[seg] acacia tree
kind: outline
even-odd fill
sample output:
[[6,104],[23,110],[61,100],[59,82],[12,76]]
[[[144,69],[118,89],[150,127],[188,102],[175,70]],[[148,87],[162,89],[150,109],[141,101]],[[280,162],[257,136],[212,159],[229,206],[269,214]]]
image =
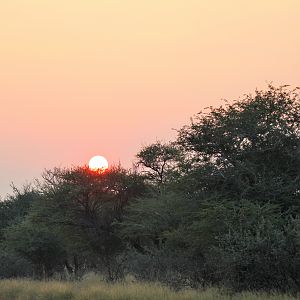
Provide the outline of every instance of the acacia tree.
[[[256,91],[254,95],[249,95],[224,107],[213,108],[206,114],[200,113],[190,125],[186,126],[179,131],[178,142],[189,155],[187,161],[189,165],[180,185],[194,201],[199,203],[199,211],[195,213],[193,221],[183,234],[192,242],[191,246],[200,250],[200,254],[206,258],[210,275],[217,271],[224,278],[236,278],[227,284],[237,289],[278,289],[283,290],[288,286],[299,289],[300,274],[297,270],[299,259],[299,248],[296,234],[292,234],[285,238],[287,228],[298,222],[292,220],[299,215],[300,209],[299,195],[300,185],[300,98],[298,90],[289,90],[285,87],[276,88],[270,85],[268,91]],[[257,219],[248,227],[246,221],[241,223],[241,216],[238,212],[250,209],[249,219],[259,215],[261,210],[271,209],[272,213]],[[222,248],[220,252],[212,252],[216,248]],[[258,266],[263,265],[264,273]],[[293,230],[297,231],[299,227],[295,226]],[[238,215],[238,222],[233,221]],[[217,280],[212,275],[211,280]],[[283,265],[297,267],[290,268]],[[212,262],[217,259],[218,263]]]
[[178,147],[173,143],[163,143],[157,140],[157,142],[145,147],[136,155],[137,159],[137,165],[142,167],[142,172],[146,177],[149,181],[160,185],[172,180],[176,174],[178,176],[178,163],[181,158],[181,153]]
[[31,262],[34,268],[34,277],[39,279],[43,278],[44,279],[48,278],[53,275],[55,270],[60,271],[62,270],[62,264],[66,254],[65,251],[63,239],[54,231],[53,232],[49,226],[37,226],[29,220],[24,220],[22,223],[11,226],[5,231],[6,239],[5,243],[8,250]]
[[14,248],[8,247],[7,232],[11,227],[20,225],[29,213],[33,204],[39,197],[39,192],[33,185],[27,184],[20,189],[19,189],[12,185],[13,192],[0,202],[0,263],[1,267],[0,270],[0,278],[7,278],[21,276],[28,276],[32,274],[32,265],[28,259],[20,255]]
[[[189,261],[179,266],[180,279],[185,278],[191,283],[207,284],[222,283],[234,289],[274,289],[285,290],[287,286],[299,291],[300,284],[299,261],[299,230],[297,217],[300,211],[299,193],[300,189],[300,104],[298,90],[289,91],[286,87],[276,88],[270,86],[267,91],[258,91],[254,94],[219,108],[210,108],[210,112],[198,114],[191,124],[186,126],[180,130],[177,142],[185,158],[178,166],[180,175],[171,187],[175,195],[166,190],[158,196],[143,199],[131,205],[124,226],[124,233],[129,239],[140,236],[140,245],[150,251],[150,255],[163,265],[166,273],[172,270],[172,266],[163,263],[156,248],[165,250],[169,258],[176,253],[177,261],[188,257]],[[190,272],[193,268],[184,269],[186,265],[197,266],[195,272]],[[155,161],[156,157],[150,150],[149,157]],[[149,271],[153,261],[149,259]],[[292,233],[286,234],[290,228]]]
[[38,190],[28,183],[21,188],[23,189],[19,189],[12,185],[13,190],[12,194],[7,196],[3,201],[0,201],[0,241],[2,237],[2,232],[5,228],[14,224],[17,224],[23,221],[27,214],[28,214],[33,203],[39,196]]
[[276,88],[271,85],[267,91],[256,91],[254,96],[248,95],[243,99],[236,101],[231,104],[227,103],[225,107],[213,108],[206,114],[202,113],[198,114],[191,125],[186,126],[179,131],[178,143],[190,154],[189,162],[192,185],[196,191],[218,191],[232,199],[248,199],[252,201],[268,201],[279,204],[283,210],[287,210],[296,205],[298,213],[300,208],[298,200],[300,187],[300,99],[298,90],[289,90],[285,87]]
[[34,208],[35,212],[31,215],[34,221],[49,224],[56,227],[63,234],[65,238],[70,258],[65,263],[66,267],[73,272],[77,277],[79,269],[85,265],[95,269],[102,267],[102,271],[107,273],[108,279],[113,280],[120,276],[120,266],[118,263],[118,258],[125,246],[123,242],[116,233],[117,224],[122,221],[124,209],[132,199],[141,195],[144,191],[144,185],[143,181],[139,175],[127,171],[119,167],[113,167],[106,171],[101,173],[92,171],[85,167],[81,167],[72,169],[62,170],[57,169],[47,172],[44,177],[45,183],[42,187],[43,196],[40,204]]

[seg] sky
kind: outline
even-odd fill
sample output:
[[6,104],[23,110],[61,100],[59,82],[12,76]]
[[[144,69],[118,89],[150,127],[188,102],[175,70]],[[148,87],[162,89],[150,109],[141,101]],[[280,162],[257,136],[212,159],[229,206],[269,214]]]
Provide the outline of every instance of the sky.
[[11,191],[10,185],[12,181],[18,186],[39,177],[43,170],[55,167],[69,167],[87,164],[91,157],[98,154],[106,157],[111,164],[121,164],[130,168],[135,155],[142,147],[158,140],[167,141],[176,138],[176,130],[189,123],[191,117],[208,106],[222,105],[222,99],[233,100],[244,94],[254,92],[256,88],[267,88],[268,82],[277,85],[289,84],[294,87],[300,85],[300,0],[294,0],[214,0],[47,0],[0,0],[0,194],[2,198]]

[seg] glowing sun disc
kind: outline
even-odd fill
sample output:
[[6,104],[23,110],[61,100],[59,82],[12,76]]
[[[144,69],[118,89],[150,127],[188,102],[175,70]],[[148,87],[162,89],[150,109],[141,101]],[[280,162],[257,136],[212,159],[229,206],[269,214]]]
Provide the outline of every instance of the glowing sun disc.
[[89,169],[93,171],[103,171],[107,169],[108,169],[108,162],[105,157],[97,155],[97,156],[92,157],[89,162]]

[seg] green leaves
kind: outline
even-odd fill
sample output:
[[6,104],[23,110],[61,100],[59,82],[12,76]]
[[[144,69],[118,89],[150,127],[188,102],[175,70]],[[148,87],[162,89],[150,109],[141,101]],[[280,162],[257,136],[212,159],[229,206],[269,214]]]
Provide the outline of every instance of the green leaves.
[[200,113],[190,126],[185,126],[179,133],[178,143],[182,146],[189,155],[188,161],[190,165],[187,174],[193,180],[197,175],[199,184],[195,184],[195,188],[212,192],[217,190],[221,193],[226,192],[227,196],[233,200],[246,199],[253,201],[259,201],[265,199],[281,206],[283,210],[287,210],[292,206],[297,207],[298,213],[300,208],[297,193],[300,188],[300,121],[300,104],[299,95],[296,90],[289,91],[284,87],[276,88],[271,85],[267,91],[256,91],[255,96],[251,95],[220,108],[211,108],[207,114]]
[[178,173],[178,162],[182,159],[182,155],[178,147],[173,143],[162,143],[158,141],[155,143],[150,145],[143,148],[137,155],[137,165],[142,167],[142,172],[150,182],[157,184],[163,184],[168,182],[172,180]]
[[[207,113],[199,113],[191,124],[180,129],[177,141],[168,143],[157,142],[142,148],[137,155],[136,167],[134,171],[113,167],[101,174],[82,167],[46,171],[39,186],[14,195],[5,202],[0,203],[0,228],[2,235],[0,253],[5,259],[10,254],[27,267],[26,275],[33,265],[36,274],[50,276],[55,271],[64,270],[72,277],[77,278],[87,270],[99,271],[109,280],[120,279],[126,271],[143,280],[159,280],[178,288],[182,286],[224,285],[238,291],[242,289],[300,291],[300,191],[300,104],[298,91],[270,86],[266,91],[259,91],[219,108],[210,107]],[[15,269],[12,265],[12,275]]]

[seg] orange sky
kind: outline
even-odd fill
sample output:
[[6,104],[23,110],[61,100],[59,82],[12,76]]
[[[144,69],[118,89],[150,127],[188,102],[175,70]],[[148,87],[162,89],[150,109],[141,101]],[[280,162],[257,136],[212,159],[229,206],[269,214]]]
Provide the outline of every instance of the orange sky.
[[106,156],[111,163],[120,161],[124,166],[130,166],[135,155],[142,145],[161,139],[167,140],[175,136],[174,130],[189,122],[189,118],[206,106],[221,104],[221,98],[231,99],[252,91],[257,87],[266,88],[266,83],[300,85],[300,0],[234,0],[203,1],[188,0],[0,0],[0,126],[1,136],[0,159],[0,194],[4,195],[10,190],[9,185],[12,180],[18,185],[37,176],[46,168],[85,164],[91,156],[98,154]]

